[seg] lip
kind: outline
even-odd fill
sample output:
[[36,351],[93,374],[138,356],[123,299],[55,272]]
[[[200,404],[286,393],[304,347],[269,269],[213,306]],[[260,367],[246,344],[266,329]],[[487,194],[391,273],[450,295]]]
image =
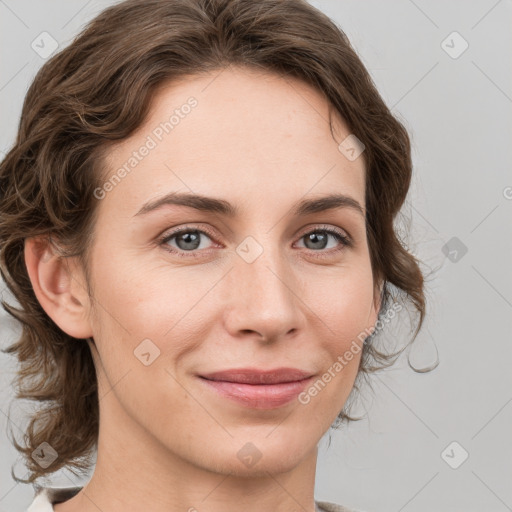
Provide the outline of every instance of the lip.
[[257,409],[274,409],[285,405],[292,401],[306,387],[313,377],[313,373],[293,368],[280,368],[272,370],[263,370],[247,368],[242,368],[215,372],[198,376],[207,387],[224,397],[250,408]]

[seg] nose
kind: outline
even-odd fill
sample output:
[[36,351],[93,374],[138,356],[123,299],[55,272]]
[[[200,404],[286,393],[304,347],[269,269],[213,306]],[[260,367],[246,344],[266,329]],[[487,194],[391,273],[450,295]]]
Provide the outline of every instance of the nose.
[[[263,251],[252,263],[250,258],[246,258],[243,251],[234,255],[234,268],[229,272],[227,281],[225,285],[226,299],[224,313],[225,327],[233,337],[252,336],[262,341],[271,342],[283,337],[297,334],[305,323],[304,310],[305,304],[300,300],[303,293],[300,281],[297,277],[296,273],[278,246],[271,248],[265,247]],[[257,250],[253,245],[249,250]]]

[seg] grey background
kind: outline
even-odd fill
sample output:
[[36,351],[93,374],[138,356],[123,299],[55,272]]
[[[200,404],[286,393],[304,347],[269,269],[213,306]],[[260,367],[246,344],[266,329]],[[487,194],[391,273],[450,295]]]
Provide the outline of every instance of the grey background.
[[[360,1],[312,0],[312,4],[320,8],[342,27],[371,73],[384,99],[411,133],[416,174],[404,212],[410,219],[410,248],[425,264],[425,269],[438,270],[427,280],[429,311],[424,328],[408,355],[413,366],[422,368],[440,360],[439,366],[431,373],[415,373],[408,367],[406,352],[393,367],[373,379],[374,394],[366,389],[354,412],[367,412],[367,418],[331,435],[330,447],[327,434],[320,444],[315,497],[372,512],[483,511],[512,511],[512,382],[511,361],[512,287],[510,265],[512,250],[512,176],[510,172],[512,132],[512,40],[510,0]],[[113,1],[0,0],[0,101],[1,107],[0,150],[7,150],[14,139],[25,92],[43,60],[31,47],[31,42],[45,30],[64,47],[88,21]],[[0,512],[23,511],[34,495],[31,486],[14,483],[9,473],[14,463],[18,474],[25,475],[17,454],[6,436],[8,406],[13,393],[9,386],[14,370],[13,361],[0,354]],[[455,30],[470,44],[466,51],[454,59],[443,49],[442,42]],[[16,339],[17,327],[2,310],[0,317],[0,343],[3,348]],[[391,343],[407,341],[407,334],[398,320],[385,335]],[[64,471],[49,483],[66,487],[80,482]],[[446,42],[457,53],[463,46],[452,35]],[[18,403],[12,408],[17,414],[29,407]],[[460,464],[464,450],[470,455],[456,470],[449,466]]]

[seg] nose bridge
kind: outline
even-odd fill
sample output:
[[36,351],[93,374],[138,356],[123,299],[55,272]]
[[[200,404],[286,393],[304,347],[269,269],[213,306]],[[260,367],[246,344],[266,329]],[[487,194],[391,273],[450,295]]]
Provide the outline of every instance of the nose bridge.
[[280,246],[271,235],[259,237],[261,242],[254,237],[250,236],[243,240],[236,249],[233,272],[230,272],[232,290],[229,309],[231,313],[230,322],[231,329],[256,331],[268,338],[281,334],[285,334],[290,330],[298,327],[300,314],[300,302],[297,298],[297,284],[293,273]]

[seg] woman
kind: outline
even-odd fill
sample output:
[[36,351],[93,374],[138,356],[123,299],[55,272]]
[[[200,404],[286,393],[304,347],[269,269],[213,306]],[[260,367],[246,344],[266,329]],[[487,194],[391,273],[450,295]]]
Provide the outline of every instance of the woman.
[[73,512],[150,510],[155,511],[349,511],[345,506],[314,500],[317,443],[333,424],[348,422],[347,399],[359,380],[399,355],[377,351],[373,336],[401,306],[399,299],[410,300],[418,313],[417,336],[425,311],[422,275],[416,259],[401,245],[392,223],[405,199],[411,179],[410,143],[406,130],[391,114],[343,32],[326,16],[303,0],[128,0],[105,10],[67,47],[44,64],[26,95],[17,141],[0,166],[1,212],[0,235],[2,277],[22,307],[4,306],[25,327],[19,340],[6,351],[19,359],[18,396],[46,404],[32,416],[23,446],[12,439],[30,471],[29,484],[64,467],[83,473],[96,464],[87,486],[59,489],[38,485],[29,511]]

